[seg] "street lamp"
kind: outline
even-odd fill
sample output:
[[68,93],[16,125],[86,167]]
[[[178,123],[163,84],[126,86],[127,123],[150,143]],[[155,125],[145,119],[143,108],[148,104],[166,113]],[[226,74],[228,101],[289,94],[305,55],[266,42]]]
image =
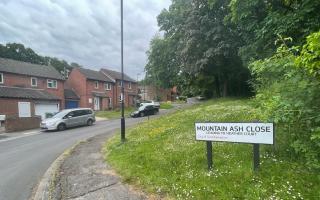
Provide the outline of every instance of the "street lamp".
[[123,64],[124,66],[123,59],[123,0],[121,0],[121,142],[125,142],[125,126],[124,109],[124,81]]

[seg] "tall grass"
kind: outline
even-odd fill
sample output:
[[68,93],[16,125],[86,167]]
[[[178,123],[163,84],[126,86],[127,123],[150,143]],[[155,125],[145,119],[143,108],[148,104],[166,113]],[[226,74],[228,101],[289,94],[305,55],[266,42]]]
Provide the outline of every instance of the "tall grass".
[[122,145],[117,136],[107,142],[104,149],[106,160],[123,177],[125,181],[138,186],[146,192],[154,193],[164,197],[175,199],[301,199],[317,199],[320,195],[319,175],[308,171],[304,168],[303,163],[294,162],[283,157],[278,157],[272,152],[270,147],[262,147],[261,156],[261,170],[255,174],[252,169],[252,144],[213,143],[213,154],[214,168],[211,172],[207,170],[205,142],[195,141],[194,122],[204,121],[221,122],[249,122],[263,119],[259,112],[252,106],[250,100],[230,100],[226,99],[207,102],[203,104],[146,122],[128,131],[127,142]]

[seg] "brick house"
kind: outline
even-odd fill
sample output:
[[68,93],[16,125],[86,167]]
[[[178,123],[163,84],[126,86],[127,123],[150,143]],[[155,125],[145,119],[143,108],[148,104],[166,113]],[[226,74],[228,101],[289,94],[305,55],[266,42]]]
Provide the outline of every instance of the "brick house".
[[17,123],[19,123],[18,119],[26,121],[32,121],[35,116],[41,116],[41,118],[45,118],[46,114],[56,112],[64,108],[64,79],[56,69],[50,66],[38,65],[4,58],[0,58],[0,115],[6,115],[6,119],[15,118]]
[[[138,89],[137,82],[133,79],[128,76],[129,75],[124,74],[124,102],[126,107],[135,105],[138,95]],[[106,76],[112,80],[115,84],[114,86],[113,103],[115,107],[120,107],[121,93],[121,73],[119,72],[103,68],[99,71],[101,72]]]
[[140,93],[141,99],[151,101],[151,100],[160,101],[173,101],[175,100],[174,96],[173,91],[172,89],[167,89],[161,88],[151,85],[140,85],[138,86]]
[[112,109],[114,104],[113,105],[114,82],[109,78],[102,73],[101,72],[88,69],[80,68],[74,68],[69,75],[67,83],[76,93],[80,99],[79,103],[79,107],[84,107],[91,108],[95,110],[105,110]]

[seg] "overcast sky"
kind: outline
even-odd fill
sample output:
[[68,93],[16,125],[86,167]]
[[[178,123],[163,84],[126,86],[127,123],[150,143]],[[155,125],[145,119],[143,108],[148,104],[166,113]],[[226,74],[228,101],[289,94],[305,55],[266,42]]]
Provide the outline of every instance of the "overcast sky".
[[[56,57],[71,62],[76,62],[87,68],[96,69],[104,67],[120,71],[120,0],[0,0],[0,43],[14,42],[21,43],[28,47],[30,47],[40,55]],[[147,60],[146,53],[149,47],[149,43],[151,39],[158,31],[156,16],[160,13],[162,9],[167,8],[170,4],[171,0],[124,0],[124,56],[125,72],[133,78],[137,79],[137,73],[142,73]]]

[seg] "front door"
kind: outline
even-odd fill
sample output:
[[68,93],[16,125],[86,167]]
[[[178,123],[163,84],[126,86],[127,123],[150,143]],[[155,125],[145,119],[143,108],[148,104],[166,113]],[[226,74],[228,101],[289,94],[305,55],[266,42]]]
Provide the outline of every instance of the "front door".
[[94,110],[100,110],[100,98],[98,97],[94,97]]

